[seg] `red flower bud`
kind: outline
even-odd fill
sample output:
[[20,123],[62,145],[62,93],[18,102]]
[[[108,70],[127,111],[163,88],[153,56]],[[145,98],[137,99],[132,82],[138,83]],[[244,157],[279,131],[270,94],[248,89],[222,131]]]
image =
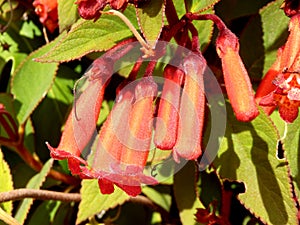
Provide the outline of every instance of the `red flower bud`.
[[205,99],[204,90],[204,85],[203,76],[207,65],[205,60],[202,55],[191,54],[184,59],[183,68],[184,66],[185,78],[183,90],[180,102],[179,118],[179,122],[177,138],[176,143],[174,147],[174,157],[177,162],[179,156],[189,160],[196,159],[202,154],[201,146],[202,140],[202,133],[204,118]]
[[157,119],[155,127],[155,133],[154,142],[157,147],[163,150],[169,150],[173,148],[176,142],[178,125],[179,113],[180,98],[181,90],[181,84],[184,74],[182,70],[171,65],[167,65],[164,70],[164,77],[165,79],[160,101],[159,103]]
[[251,83],[244,65],[240,57],[239,52],[239,43],[237,38],[229,29],[225,28],[219,31],[220,32],[216,42],[218,56],[221,58],[225,84],[228,96],[231,103],[233,109],[238,120],[246,122],[250,121],[256,117],[259,113],[259,112],[255,103],[254,96]]

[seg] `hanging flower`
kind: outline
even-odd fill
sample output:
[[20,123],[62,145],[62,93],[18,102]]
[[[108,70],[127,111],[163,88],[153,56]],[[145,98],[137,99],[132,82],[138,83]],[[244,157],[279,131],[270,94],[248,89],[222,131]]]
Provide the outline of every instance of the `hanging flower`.
[[254,94],[251,83],[244,65],[239,55],[239,43],[237,38],[228,28],[222,28],[220,32],[216,42],[217,52],[221,59],[223,71],[226,90],[232,107],[237,119],[245,122],[250,121],[256,117],[259,113],[254,99]]
[[179,116],[179,123],[177,137],[176,142],[173,153],[175,161],[179,161],[179,156],[188,160],[197,159],[202,153],[201,145],[202,141],[202,134],[204,119],[205,98],[204,91],[204,82],[203,78],[204,72],[206,68],[206,61],[201,54],[196,55],[194,52],[185,58],[183,64],[185,74],[184,83],[182,94],[180,101]]
[[179,114],[179,110],[181,90],[181,84],[184,77],[184,73],[181,69],[169,64],[164,68],[163,76],[164,74],[164,84],[158,108],[158,112],[156,120],[155,129],[155,133],[154,142],[157,147],[163,150],[169,150],[173,148],[176,142],[178,126]]

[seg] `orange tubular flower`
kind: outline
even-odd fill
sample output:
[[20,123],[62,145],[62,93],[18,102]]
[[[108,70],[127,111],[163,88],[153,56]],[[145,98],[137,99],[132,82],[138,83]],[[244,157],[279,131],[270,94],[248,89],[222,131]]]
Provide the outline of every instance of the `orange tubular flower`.
[[80,164],[86,165],[86,162],[79,156],[91,139],[92,136],[96,129],[96,124],[100,111],[102,103],[106,81],[112,72],[112,68],[109,63],[108,66],[104,66],[103,59],[100,58],[93,63],[93,67],[85,75],[89,77],[90,81],[87,88],[80,96],[76,103],[76,112],[74,107],[69,115],[58,147],[56,148],[51,147],[48,143],[46,143],[50,151],[50,154],[52,158],[60,160],[64,159],[68,159],[69,168],[73,174],[80,174]]
[[197,159],[202,153],[201,147],[202,137],[202,133],[204,118],[205,99],[204,90],[204,82],[203,77],[206,66],[206,62],[202,55],[196,55],[193,53],[185,58],[183,64],[185,75],[185,79],[184,84],[183,91],[180,102],[179,120],[178,133],[176,143],[174,147],[174,159],[179,162],[179,156],[189,160]]
[[164,76],[165,80],[158,109],[157,122],[156,122],[154,142],[157,147],[163,150],[169,150],[173,148],[176,142],[178,125],[180,97],[181,89],[181,84],[184,74],[182,70],[171,65],[167,65],[164,70]]
[[[296,14],[291,18],[289,26],[290,33],[286,43],[283,47],[278,50],[277,60],[276,61],[266,75],[259,86],[256,96],[257,100],[259,104],[265,107],[279,107],[279,111],[281,118],[287,122],[293,122],[297,118],[300,104],[300,75],[299,71],[300,65],[300,14]],[[275,71],[272,69],[276,67]]]
[[255,102],[251,83],[244,65],[240,57],[239,52],[239,43],[237,38],[230,30],[226,28],[221,29],[218,37],[216,42],[217,50],[218,55],[221,59],[226,89],[228,96],[237,119],[245,122],[250,121],[256,117],[259,113],[258,109]]

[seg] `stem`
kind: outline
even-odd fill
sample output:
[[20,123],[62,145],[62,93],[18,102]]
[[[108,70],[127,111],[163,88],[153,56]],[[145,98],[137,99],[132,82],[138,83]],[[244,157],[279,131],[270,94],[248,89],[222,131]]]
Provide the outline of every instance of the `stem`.
[[1,192],[0,195],[0,203],[2,202],[20,200],[26,198],[32,198],[40,200],[57,200],[67,202],[77,202],[81,201],[81,197],[79,193],[65,193],[53,191],[45,190],[30,189],[20,188],[22,189],[17,189],[6,192]]
[[214,22],[219,30],[221,31],[222,30],[227,29],[226,25],[224,23],[219,17],[213,14],[198,14],[188,13],[185,15],[188,19],[193,20],[210,20]]

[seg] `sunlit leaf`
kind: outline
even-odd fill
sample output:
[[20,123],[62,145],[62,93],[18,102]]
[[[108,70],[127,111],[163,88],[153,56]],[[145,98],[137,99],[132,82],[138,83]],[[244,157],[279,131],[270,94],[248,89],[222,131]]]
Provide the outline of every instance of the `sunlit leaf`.
[[172,200],[171,196],[171,192],[170,187],[166,186],[156,186],[152,187],[148,186],[144,186],[146,187],[143,187],[142,192],[150,199],[158,205],[165,209],[166,211],[170,211]]
[[[13,185],[12,178],[9,166],[4,159],[3,156],[1,148],[0,149],[0,188],[0,192],[4,192],[8,191],[13,190]],[[12,213],[13,207],[12,201],[10,201],[6,202],[0,203],[0,208],[1,208],[9,214],[11,214]]]
[[40,101],[44,98],[51,86],[55,77],[57,68],[58,68],[58,63],[43,63],[35,62],[34,59],[48,52],[59,39],[57,39],[50,43],[30,54],[19,66],[13,76],[11,84],[11,91],[15,99],[14,103],[17,116],[17,118],[20,124],[24,123],[36,107]]
[[294,185],[296,192],[296,196],[300,197],[300,118],[298,115],[298,118],[292,123],[287,125],[286,129],[287,129],[285,138],[283,140],[283,147],[290,167],[290,171],[294,184]]
[[155,46],[155,44],[160,35],[162,28],[164,24],[164,11],[165,9],[164,0],[158,0],[154,1],[151,1],[147,4],[145,4],[141,7],[136,9],[136,11],[140,28],[146,40],[153,46]]
[[[71,29],[65,37],[53,48],[46,54],[39,57],[38,61],[47,62],[63,62],[72,60],[80,58],[85,55],[91,52],[102,51],[109,49],[117,43],[125,38],[132,36],[132,33],[124,22],[119,18],[115,16],[103,14],[96,22],[93,21],[80,19]],[[137,27],[137,23],[136,18],[135,11],[133,7],[127,7],[123,14]]]
[[78,224],[88,218],[102,211],[103,210],[107,210],[116,206],[123,203],[130,198],[125,192],[120,189],[116,187],[115,186],[115,190],[112,194],[108,195],[104,195],[100,193],[97,180],[83,180],[82,182],[82,186],[81,191],[82,201],[80,202],[78,214],[76,224]]
[[287,168],[285,163],[276,157],[277,142],[280,137],[275,127],[269,118],[261,111],[259,116],[252,123],[245,123],[239,122],[232,116],[232,112],[228,110],[227,130],[216,159],[213,164],[217,167],[217,170],[221,177],[239,181],[244,183],[246,187],[246,192],[238,196],[243,205],[263,221],[268,224],[296,224],[297,212],[294,202],[291,196],[289,180],[287,176]]

